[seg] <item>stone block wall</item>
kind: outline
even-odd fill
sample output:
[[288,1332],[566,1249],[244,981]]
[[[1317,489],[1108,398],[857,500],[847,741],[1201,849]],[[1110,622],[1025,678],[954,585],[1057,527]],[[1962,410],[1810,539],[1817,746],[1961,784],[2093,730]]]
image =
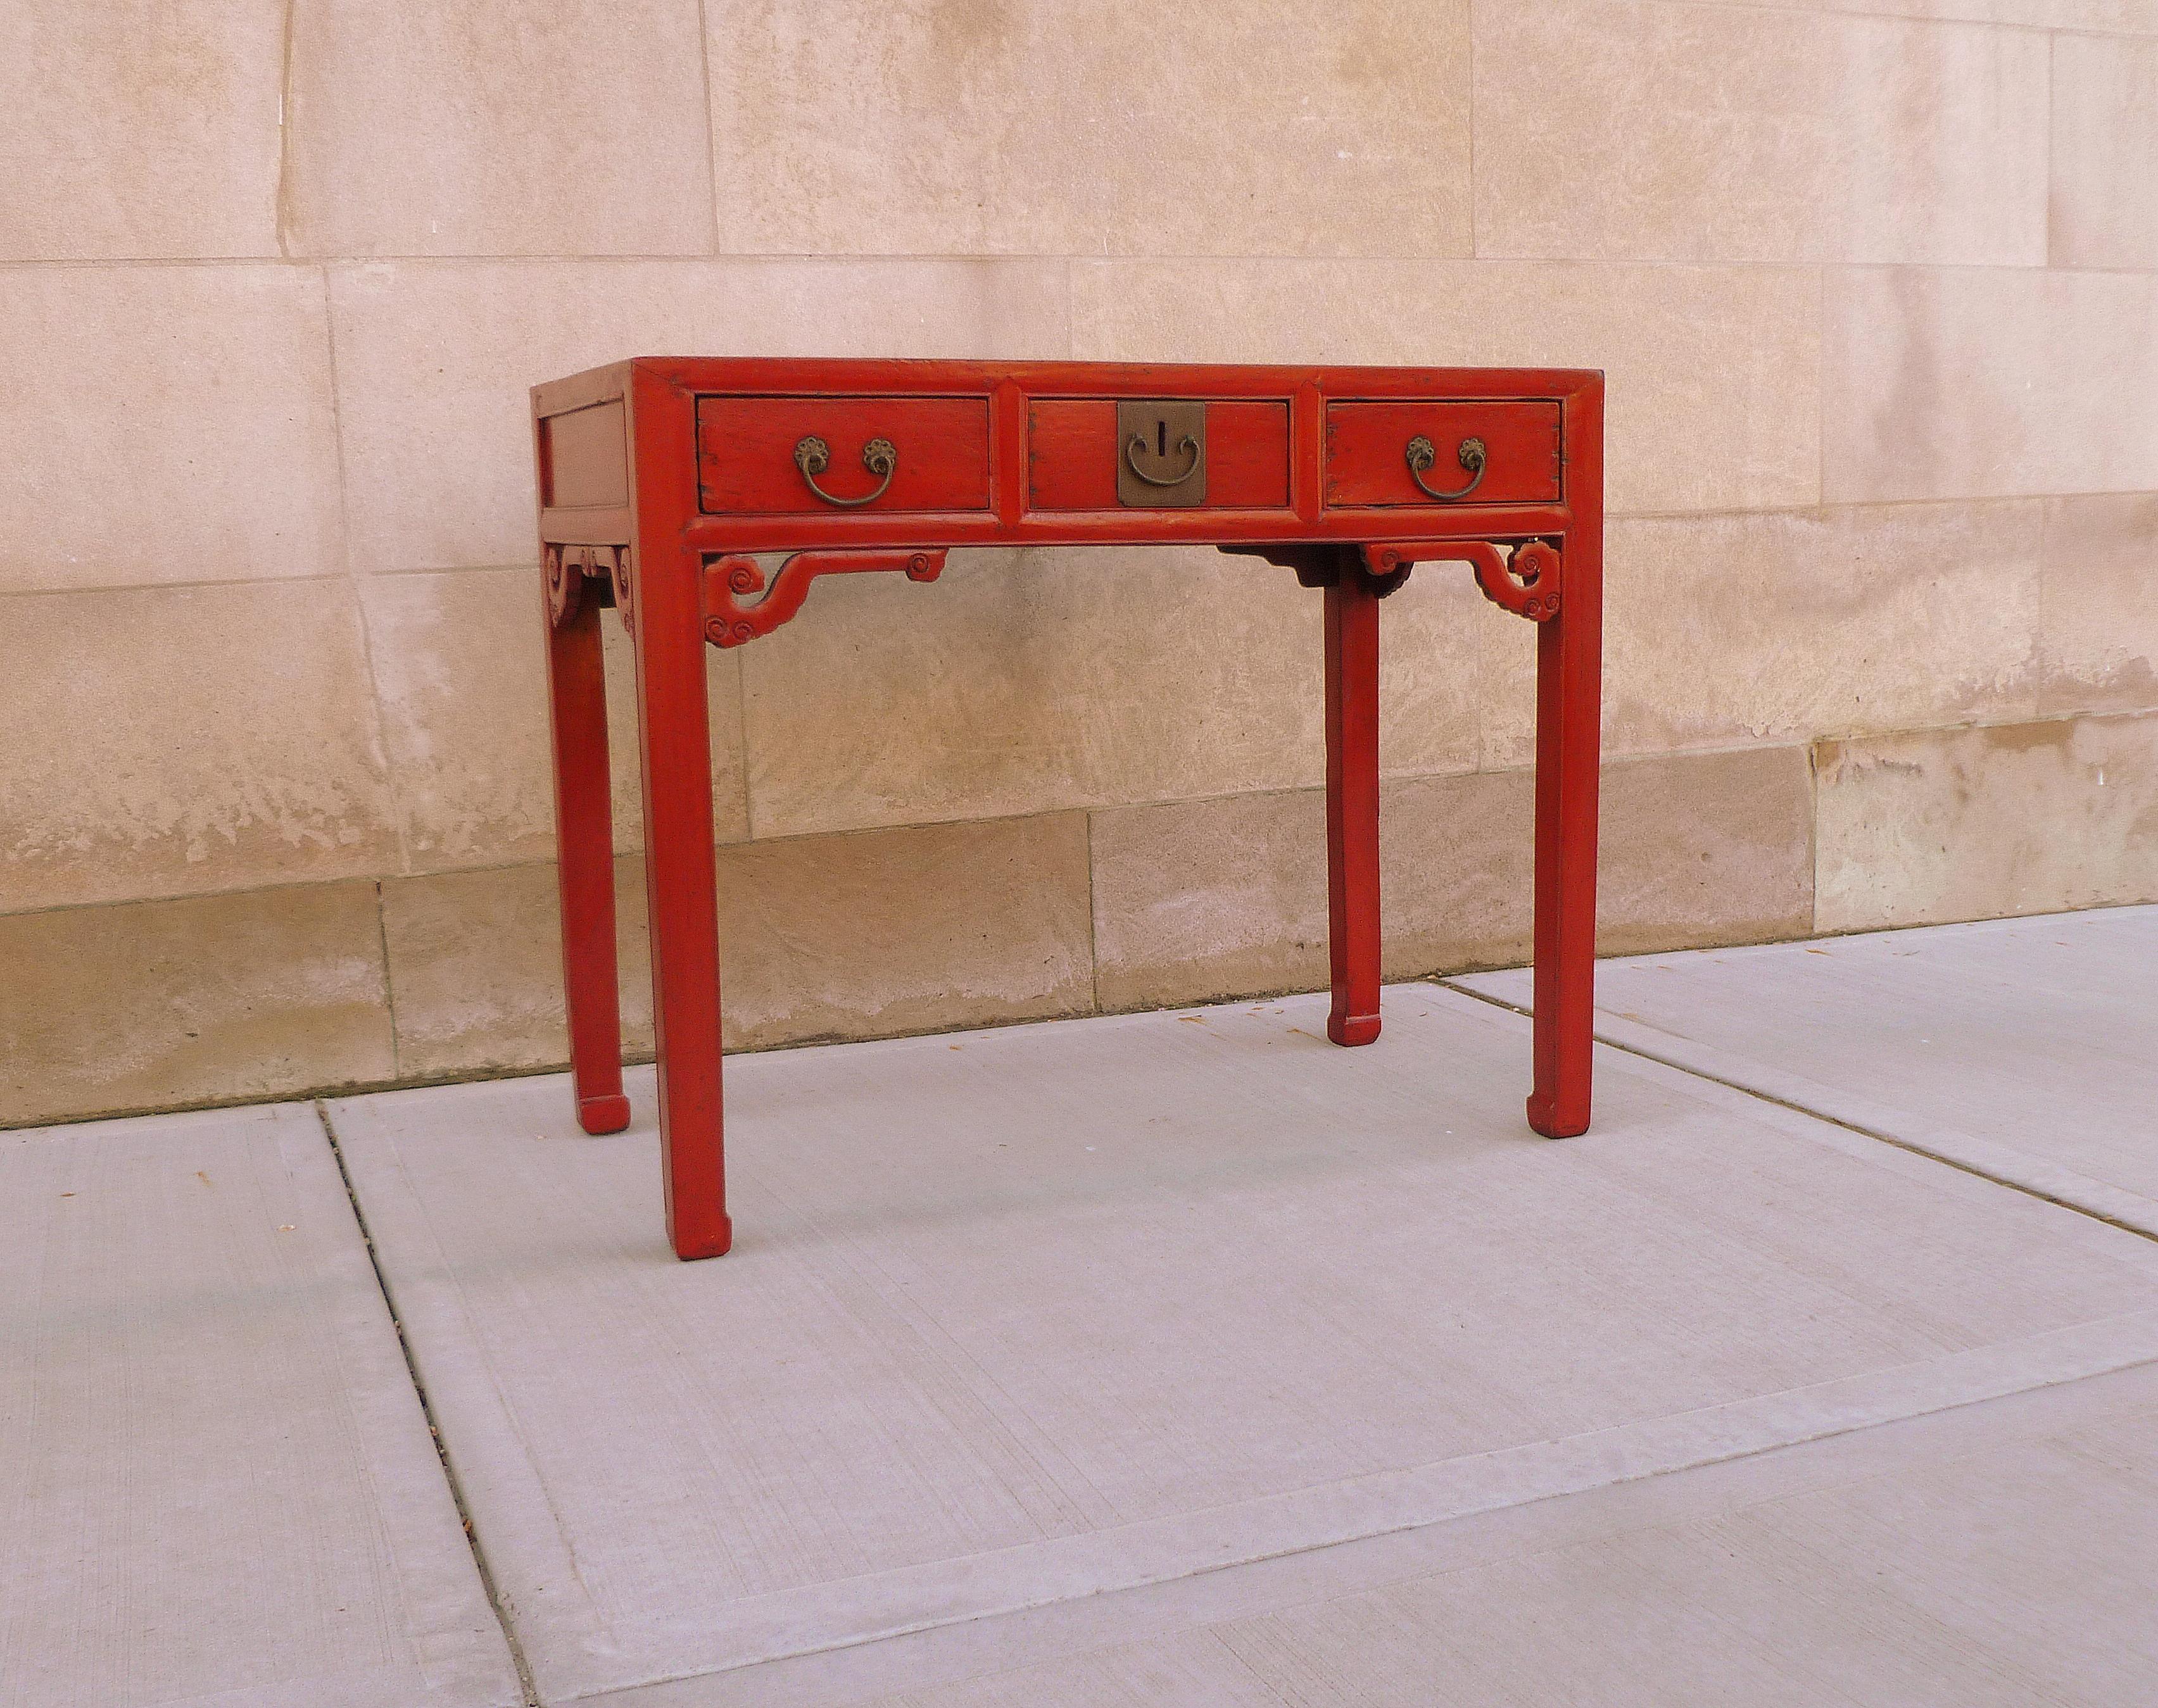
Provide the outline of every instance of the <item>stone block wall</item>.
[[[1756,940],[2158,897],[2158,8],[2147,0],[1347,0],[1322,8],[1232,0],[1129,18],[1082,0],[467,0],[16,1],[0,84],[0,1124],[546,1066],[562,1058],[524,388],[638,352],[1588,365],[1608,372],[1611,496],[1605,941],[1613,951]],[[962,553],[937,585],[837,577],[778,635],[710,659],[730,1043],[748,1048],[1314,987],[1324,978],[1319,604],[1284,572],[1203,552]],[[1451,570],[1424,568],[1384,610],[1387,970],[1407,976],[1520,959],[1527,932],[1531,638]],[[617,790],[631,1033],[648,1049],[633,762]]]

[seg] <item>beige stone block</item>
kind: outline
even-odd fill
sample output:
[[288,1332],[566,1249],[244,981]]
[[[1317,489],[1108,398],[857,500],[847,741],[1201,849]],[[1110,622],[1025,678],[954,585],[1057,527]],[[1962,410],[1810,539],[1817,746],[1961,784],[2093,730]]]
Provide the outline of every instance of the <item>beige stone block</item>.
[[730,1049],[916,1032],[1077,1014],[1092,1007],[1086,816],[1068,814],[808,838],[731,846],[719,858],[725,1042]]
[[[1477,768],[1482,714],[1478,673],[1484,641],[1492,630],[1520,623],[1484,598],[1466,565],[1440,563],[1416,566],[1409,580],[1381,604],[1379,757],[1383,777],[1417,777],[1469,771]],[[1299,589],[1319,611],[1320,657],[1313,671],[1312,692],[1324,700],[1323,594]]]
[[[610,772],[616,850],[619,853],[640,852],[643,846],[643,791],[633,641],[617,618],[605,615],[601,621],[609,720]],[[750,834],[746,771],[740,650],[708,648],[705,655],[715,837],[723,843],[746,839]]]
[[1809,754],[1804,747],[1769,747],[1670,756],[1609,764],[1603,778],[1598,943],[1600,954],[1623,954],[1799,937],[1810,934],[1814,911],[1813,782]]
[[[1607,530],[1604,741],[1608,753],[1777,742],[1973,721],[2028,719],[2037,712],[2042,500],[1613,520]],[[1535,752],[1534,649],[1496,630],[1487,635],[1484,763],[1527,764]]]
[[348,882],[0,916],[0,1114],[1,1125],[275,1097],[382,1081],[392,1076],[392,1053],[374,885]]
[[1469,0],[1352,0],[1322,8],[1244,0],[1113,17],[1085,0],[954,5],[915,0],[893,6],[835,8],[807,0],[761,0],[708,8],[721,245],[744,252],[1462,255],[1469,252]]
[[538,8],[498,0],[442,6],[408,0],[295,0],[292,21],[289,209],[294,251],[320,255],[706,254],[713,248],[715,228],[697,0],[557,0]]
[[1070,343],[1066,266],[1061,261],[706,261],[382,263],[331,270],[331,290],[354,560],[361,570],[498,566],[529,561],[534,553],[529,387],[638,353],[1061,358]]
[[555,846],[545,653],[538,571],[534,570],[378,575],[360,586],[391,783],[410,865],[420,871],[552,858]]
[[[2055,266],[2158,270],[2158,39],[2133,40],[2062,34],[2052,39],[2049,257]],[[2153,31],[2158,31],[2158,9],[2147,9]]]
[[[833,578],[818,585],[801,617],[742,650],[752,826],[759,836],[1294,787],[1324,777],[1323,595],[1298,586],[1290,571],[1205,550],[963,553],[929,586],[886,575]],[[1389,768],[1418,771],[1469,769],[1474,764],[1475,624],[1483,616],[1466,576],[1422,571],[1382,606],[1381,754]]]
[[[555,832],[545,648],[537,567],[370,576],[360,583],[390,777],[411,867],[424,871],[553,859]],[[619,849],[643,846],[633,652],[617,618],[601,614],[610,709],[610,767]],[[706,651],[716,834],[731,841],[747,835],[736,653]]]
[[[1085,1013],[1092,1004],[1086,819],[1065,815],[788,839],[723,849],[719,857],[724,1044],[730,1050],[950,1029]],[[436,875],[385,883],[384,911],[401,1076],[429,1077],[550,1066],[567,1060],[555,869],[547,863]],[[648,1057],[653,1045],[644,862],[632,854],[616,862],[618,967],[626,1055]]]
[[[1600,788],[1598,947],[1605,955],[1806,936],[1812,920],[1811,776],[1803,747],[1759,747],[1607,761]],[[1396,784],[1382,805],[1383,902],[1395,920],[1386,931],[1386,975],[1392,978],[1526,961],[1531,952],[1534,890],[1533,771],[1513,771]]]
[[[425,1078],[557,1066],[568,1061],[556,868],[549,863],[431,875],[383,883],[383,916],[400,1077]],[[617,968],[625,1055],[648,1059],[653,1050],[651,983],[643,864],[640,857],[625,856],[616,865]]]
[[[1324,792],[1308,790],[1102,811],[1092,815],[1095,934],[1099,1002],[1104,1009],[1167,1005],[1324,986],[1329,972]],[[1812,919],[1811,785],[1805,750],[1785,747],[1663,756],[1605,766],[1600,848],[1599,951],[1617,953],[1805,935]],[[1396,782],[1385,786],[1381,805],[1381,905],[1384,975],[1394,979],[1526,961],[1530,952],[1534,892],[1533,774],[1515,771]]]
[[[1962,21],[2138,34],[2158,34],[2158,15],[2145,0],[1804,0],[1806,10],[1949,21]],[[1711,3],[1741,8],[1790,8],[1794,0],[1709,0]]]
[[[1537,632],[1535,626],[1516,617],[1503,624],[1486,625],[1479,632],[1479,673],[1480,714],[1478,770],[1490,771],[1518,769],[1533,765],[1536,718]],[[1610,704],[1613,690],[1609,657],[1613,630],[1624,617],[1624,611],[1614,609],[1606,596],[1603,739],[1606,754],[1618,751],[1611,737]],[[1612,528],[1607,524],[1607,550]]]
[[1475,29],[1477,251],[1479,255],[1789,262],[1820,260],[2042,266],[2046,258],[2048,43],[2041,34],[1815,13],[1659,3],[1520,0],[1479,11]]
[[[1391,980],[1526,960],[1531,943],[1534,861],[1533,777],[1529,771],[1514,770],[1399,785],[1381,795],[1382,971]],[[1607,843],[1612,833],[1618,766],[1603,771],[1602,839]],[[1599,921],[1608,920],[1612,872],[1600,875]]]
[[2144,710],[2158,708],[2158,494],[2078,496],[2049,501],[2046,509],[2038,652],[2042,673],[2038,712],[2046,716],[2066,712]]
[[1818,923],[1822,931],[1861,930],[2158,900],[2158,716],[2083,718],[1825,743],[1818,747]]
[[0,588],[72,587],[305,575],[343,570],[339,479],[323,282],[311,269],[255,266],[15,267],[0,280]]
[[[1319,789],[1304,789],[1104,810],[1092,814],[1094,933],[1098,1001],[1105,1011],[1157,1007],[1321,988],[1329,978],[1324,797]],[[1457,792],[1474,788],[1479,779],[1448,779]]]
[[0,911],[394,871],[400,854],[369,684],[361,624],[348,583],[341,581],[19,596],[8,600],[0,632],[0,723],[14,735],[0,750]]
[[2158,489],[2158,276],[1988,269],[1832,269],[1828,276],[1823,362],[1825,497],[1830,503]]
[[1820,276],[1814,270],[1466,261],[1428,262],[1190,260],[1141,262],[1075,261],[1071,272],[1075,354],[1098,359],[1308,362],[1602,368],[1607,374],[1607,504],[1614,511],[1654,512],[1810,505],[1819,498]]
[[19,4],[8,9],[7,52],[0,56],[0,261],[276,256],[285,0],[100,0],[95,4]]

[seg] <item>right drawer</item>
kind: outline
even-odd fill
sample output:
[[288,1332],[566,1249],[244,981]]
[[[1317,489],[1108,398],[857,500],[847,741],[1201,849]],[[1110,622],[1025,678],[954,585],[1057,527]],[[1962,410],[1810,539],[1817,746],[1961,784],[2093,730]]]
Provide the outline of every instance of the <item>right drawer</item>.
[[1560,407],[1557,402],[1482,403],[1478,402],[1333,401],[1326,406],[1325,501],[1329,507],[1427,507],[1445,503],[1514,503],[1556,501],[1562,494]]

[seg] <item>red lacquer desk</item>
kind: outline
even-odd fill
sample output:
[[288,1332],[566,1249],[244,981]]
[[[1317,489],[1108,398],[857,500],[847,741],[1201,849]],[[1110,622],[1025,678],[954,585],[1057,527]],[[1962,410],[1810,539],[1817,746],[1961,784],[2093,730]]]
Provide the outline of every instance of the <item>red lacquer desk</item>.
[[[579,1118],[588,1133],[617,1132],[630,1119],[622,1080],[600,607],[613,607],[634,637],[662,1136],[669,1233],[680,1257],[718,1256],[731,1243],[723,1172],[719,944],[703,648],[746,644],[798,614],[817,575],[879,570],[934,581],[951,547],[1207,543],[1287,568],[1323,595],[1333,1041],[1367,1044],[1379,1035],[1378,605],[1421,561],[1465,563],[1488,597],[1537,630],[1533,1079],[1528,1122],[1549,1137],[1577,1135],[1589,1122],[1599,730],[1603,376],[1585,371],[641,359],[538,387],[534,398],[569,1026]],[[751,554],[792,554],[768,578]]]

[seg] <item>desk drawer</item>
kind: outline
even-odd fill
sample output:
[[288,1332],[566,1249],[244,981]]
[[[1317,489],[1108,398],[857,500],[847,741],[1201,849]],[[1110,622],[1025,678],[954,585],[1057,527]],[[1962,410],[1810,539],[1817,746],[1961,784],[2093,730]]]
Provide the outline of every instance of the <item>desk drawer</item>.
[[707,396],[698,400],[697,427],[700,507],[707,513],[947,512],[989,508],[989,410],[988,397],[862,396],[853,397]]
[[[1561,497],[1560,407],[1555,401],[1517,403],[1347,401],[1329,404],[1325,416],[1325,502],[1329,507],[1429,506],[1446,503],[1484,504],[1551,502]],[[1412,463],[1411,447],[1416,446],[1420,468]],[[1480,446],[1481,472],[1475,468],[1476,451]]]
[[[1286,508],[1289,503],[1289,412],[1287,400],[1190,400],[1187,406],[1203,411],[1203,448],[1195,465],[1179,465],[1171,446],[1162,445],[1141,466],[1175,474],[1191,466],[1190,490],[1180,495],[1185,503],[1207,508]],[[1118,494],[1127,431],[1119,427],[1119,401],[1117,398],[1046,398],[1030,405],[1028,438],[1029,502],[1036,511],[1118,510],[1129,503]],[[1175,493],[1180,481],[1159,489]]]

